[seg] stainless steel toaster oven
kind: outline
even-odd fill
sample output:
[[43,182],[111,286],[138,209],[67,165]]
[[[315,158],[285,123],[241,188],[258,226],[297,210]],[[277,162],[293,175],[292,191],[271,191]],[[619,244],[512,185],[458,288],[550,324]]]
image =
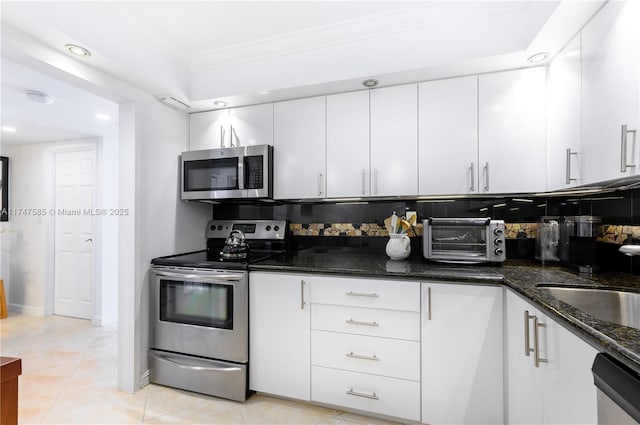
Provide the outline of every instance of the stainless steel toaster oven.
[[423,221],[424,230],[423,241],[423,254],[426,259],[444,262],[464,263],[503,262],[506,258],[505,235],[505,226],[504,221],[487,218],[430,218]]

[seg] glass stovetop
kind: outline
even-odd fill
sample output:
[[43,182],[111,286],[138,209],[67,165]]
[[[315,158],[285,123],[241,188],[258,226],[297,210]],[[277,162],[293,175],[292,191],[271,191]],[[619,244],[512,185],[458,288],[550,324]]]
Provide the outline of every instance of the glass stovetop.
[[280,253],[262,251],[250,252],[247,258],[239,260],[224,260],[220,258],[212,259],[208,259],[206,250],[162,257],[154,258],[151,262],[152,265],[197,268],[216,269],[227,269],[240,270],[247,269],[249,264],[277,255]]

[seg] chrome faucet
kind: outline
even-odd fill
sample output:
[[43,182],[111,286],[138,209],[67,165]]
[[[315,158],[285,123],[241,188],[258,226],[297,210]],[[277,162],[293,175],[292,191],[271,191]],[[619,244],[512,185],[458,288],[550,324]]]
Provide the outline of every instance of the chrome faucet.
[[620,247],[619,250],[622,253],[628,256],[635,256],[640,255],[640,245],[634,245],[628,244]]

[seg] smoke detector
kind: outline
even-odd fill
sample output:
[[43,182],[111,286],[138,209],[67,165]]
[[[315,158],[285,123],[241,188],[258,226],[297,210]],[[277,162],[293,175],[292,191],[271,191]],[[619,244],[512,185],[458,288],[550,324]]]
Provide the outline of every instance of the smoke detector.
[[51,104],[54,102],[54,98],[51,96],[43,92],[32,90],[26,90],[25,93],[26,97],[31,101],[38,103],[45,104]]

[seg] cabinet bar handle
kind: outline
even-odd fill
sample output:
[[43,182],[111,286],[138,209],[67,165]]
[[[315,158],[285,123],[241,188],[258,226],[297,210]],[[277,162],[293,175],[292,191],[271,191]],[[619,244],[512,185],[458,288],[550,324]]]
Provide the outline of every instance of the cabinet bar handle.
[[475,191],[475,184],[474,169],[474,165],[473,161],[470,165],[469,169],[470,171],[470,191],[473,192]]
[[358,325],[363,325],[375,327],[379,327],[380,325],[376,322],[375,321],[371,322],[358,321],[351,319],[346,320],[346,323]]
[[362,195],[366,195],[366,182],[365,184],[366,176],[366,170],[364,169],[362,169]]
[[303,280],[301,280],[301,310],[304,310],[305,305],[304,292],[304,285],[307,283]]
[[542,327],[546,327],[546,324],[540,323],[539,322],[537,317],[534,317],[534,365],[537,369],[540,363],[547,363],[547,359],[541,358],[540,359],[539,342],[539,333],[538,329]]
[[322,172],[318,172],[318,195],[321,196],[322,196],[323,193],[322,186],[323,175]]
[[225,131],[224,126],[221,126],[220,129],[221,130],[220,137],[220,144],[221,148],[225,148]]
[[356,354],[354,352],[353,352],[346,353],[347,358],[348,357],[360,359],[370,360],[375,361],[379,361],[379,359],[375,354],[371,356]]
[[566,151],[566,182],[567,186],[569,184],[573,181],[577,181],[577,178],[572,178],[571,175],[571,155],[577,155],[577,152],[573,152],[572,153],[571,148],[567,148]]
[[350,390],[346,391],[346,394],[349,395],[355,396],[372,399],[377,400],[379,400],[379,398],[374,391],[372,394],[370,394],[362,393],[353,391],[352,387]]
[[489,191],[490,184],[489,183],[489,164],[490,163],[486,162],[484,167],[485,175],[485,181],[484,192]]
[[374,195],[377,195],[378,193],[378,170],[376,169],[374,169]]
[[427,301],[428,307],[427,318],[430,322],[432,316],[431,313],[432,308],[431,307],[431,289],[429,286],[427,289]]
[[235,131],[232,125],[230,125],[230,147],[234,147],[234,137]]
[[524,330],[525,352],[525,356],[529,357],[530,353],[534,352],[534,349],[530,347],[529,319],[535,318],[535,316],[530,315],[528,310],[524,310]]
[[371,297],[375,297],[376,298],[380,296],[376,293],[363,293],[350,291],[345,293],[347,294],[345,295],[350,296]]
[[635,157],[636,131],[637,130],[628,130],[628,129],[626,124],[621,126],[621,167],[620,172],[625,173],[627,168],[635,168],[635,163],[631,162],[631,164],[627,164],[627,136],[630,132],[633,136],[633,142],[632,157]]

